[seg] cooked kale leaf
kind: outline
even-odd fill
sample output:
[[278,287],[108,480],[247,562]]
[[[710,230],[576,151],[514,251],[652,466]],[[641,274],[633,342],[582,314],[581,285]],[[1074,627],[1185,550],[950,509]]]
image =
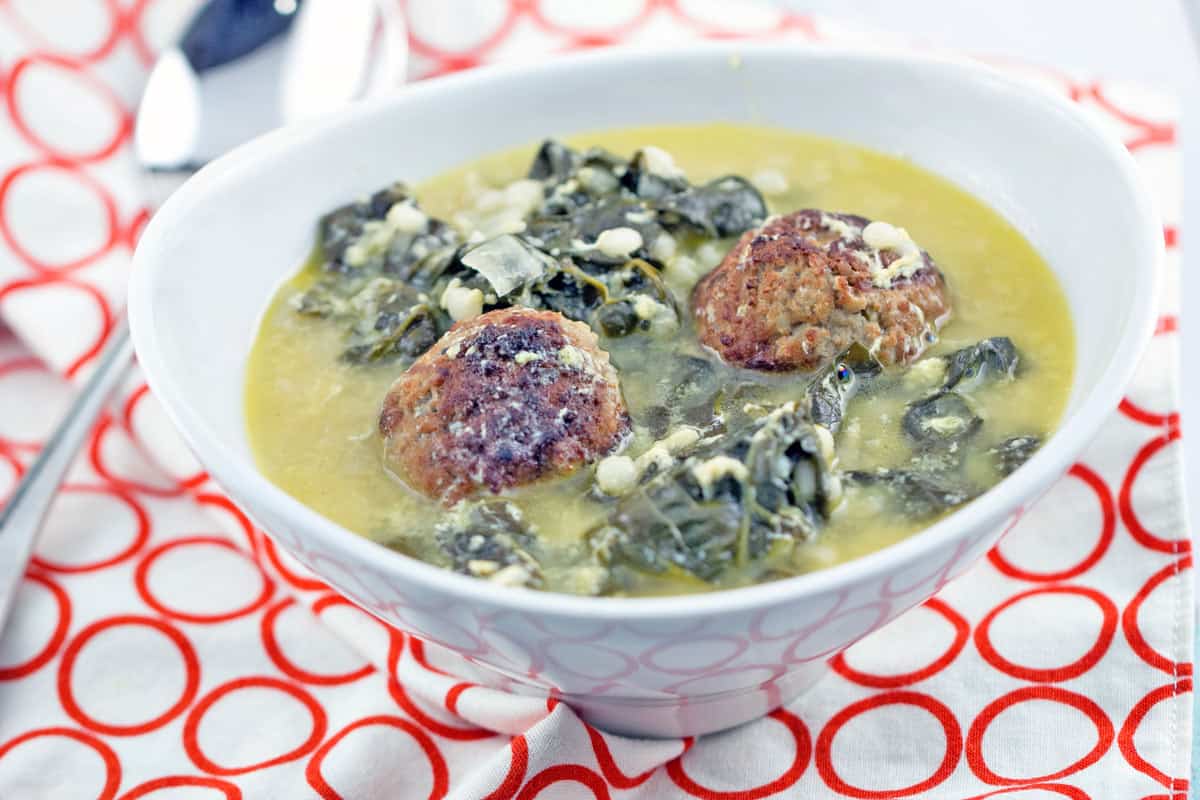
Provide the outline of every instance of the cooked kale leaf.
[[649,162],[650,156],[642,149],[631,159],[620,178],[621,185],[638,197],[652,201],[660,200],[665,197],[686,191],[689,187],[688,181],[679,175],[662,175],[651,170]]
[[[713,400],[721,388],[722,376],[710,360],[697,356],[679,355],[670,365],[664,380],[671,388],[665,393],[664,402],[670,421],[667,427],[684,424],[704,429],[711,427],[715,411]],[[665,429],[655,435],[666,433]]]
[[358,308],[358,320],[350,330],[347,346],[343,352],[343,359],[351,363],[365,363],[398,357],[410,362],[433,345],[449,325],[446,315],[409,285],[399,282],[378,278],[353,297],[351,302]]
[[1018,351],[1008,337],[992,337],[957,351],[946,358],[946,373],[942,386],[933,394],[910,404],[903,418],[903,429],[913,442],[923,448],[951,447],[969,439],[978,433],[984,422],[974,409],[969,395],[995,380],[1014,380],[1020,359]]
[[525,522],[519,509],[512,503],[500,500],[485,500],[463,505],[447,516],[435,527],[435,538],[441,551],[449,560],[452,569],[463,574],[491,579],[511,585],[521,585],[539,588],[543,581],[540,565],[532,553],[537,550],[537,539]]
[[539,181],[565,181],[577,168],[579,164],[579,157],[577,153],[559,142],[547,139],[540,147],[528,172],[528,177]]
[[405,281],[418,288],[426,290],[431,289],[443,279],[459,275],[464,271],[460,258],[462,249],[458,234],[448,224],[430,217],[423,230],[416,233],[396,233],[384,255],[384,262],[381,268],[382,273]]
[[1042,443],[1040,437],[1031,435],[1024,435],[1010,438],[989,449],[988,453],[993,456],[997,472],[1003,476],[1009,475],[1021,466],[1035,453]]
[[402,202],[411,196],[407,188],[403,183],[394,183],[365,199],[348,204],[326,214],[319,222],[319,234],[322,251],[326,259],[331,262],[339,262],[345,251],[363,232],[366,225],[370,222],[383,220],[392,205]]
[[1015,375],[1019,362],[1019,355],[1011,340],[1006,337],[992,337],[957,351],[947,358],[946,376],[943,385],[943,391],[955,390],[961,392],[968,392],[992,380],[1003,379],[1011,380]]
[[880,468],[869,471],[854,470],[844,474],[850,484],[867,487],[881,487],[887,490],[904,515],[916,519],[928,517],[962,504],[978,495],[978,490],[966,484],[950,473],[918,470]]
[[882,370],[881,365],[862,348],[854,348],[841,359],[820,373],[808,388],[808,408],[812,421],[825,427],[833,433],[838,431],[850,400],[859,393],[866,391]]
[[723,237],[739,234],[761,223],[767,216],[766,204],[758,190],[742,177],[732,175],[716,179],[706,184],[662,197],[655,206],[662,212],[663,224],[671,228],[673,220],[707,235]]
[[[616,193],[589,200],[562,213],[537,213],[527,224],[528,235],[547,251],[568,254],[577,261],[588,264],[598,271],[625,263],[631,257],[648,258],[650,245],[666,231],[656,220],[654,212],[645,204],[635,198],[624,197]],[[643,243],[630,254],[608,254],[596,248],[596,241],[602,233],[617,228],[627,228],[637,231]]]
[[595,318],[601,332],[606,336],[616,338],[625,336],[633,332],[641,321],[632,304],[627,299],[603,305],[597,312]]
[[804,414],[789,404],[738,431],[700,448],[684,460],[621,498],[606,525],[594,532],[592,540],[605,558],[654,574],[678,568],[708,582],[717,579],[729,566],[767,560],[789,553],[797,541],[813,538],[824,524],[831,506],[834,482],[821,454],[816,433]]
[[[940,388],[930,395],[910,403],[902,420],[903,431],[914,445],[915,453],[909,466],[893,469],[853,470],[844,474],[850,485],[885,488],[904,514],[914,518],[928,517],[968,501],[979,494],[979,490],[968,482],[964,474],[966,450],[959,446],[979,433],[984,423],[974,406],[970,395],[997,380],[1013,380],[1020,358],[1015,347],[1007,337],[993,337],[957,351],[946,357],[946,375]],[[1008,474],[1027,459],[1041,442],[1034,437],[1014,437],[991,449],[998,473]]]
[[[549,139],[539,148],[527,175],[542,184],[540,193],[525,186],[519,232],[499,234],[483,241],[463,241],[466,233],[421,212],[408,189],[400,182],[325,215],[319,225],[320,278],[294,300],[299,313],[332,319],[348,336],[343,358],[353,363],[398,361],[405,366],[427,349],[452,323],[439,301],[451,281],[482,294],[484,311],[516,304],[555,311],[592,326],[608,337],[628,336],[663,324],[678,325],[680,312],[661,275],[663,252],[672,252],[669,239],[664,247],[654,246],[672,233],[699,233],[712,237],[732,236],[760,223],[767,213],[761,197],[749,183],[732,175],[695,187],[680,175],[651,171],[646,151],[627,160],[597,147],[579,152]],[[600,242],[603,233],[624,227],[638,233],[627,253]]]
[[905,432],[914,442],[923,447],[947,446],[964,441],[974,436],[983,424],[982,418],[975,413],[968,400],[956,392],[945,391],[910,404],[903,418],[902,424]]
[[458,236],[449,226],[422,213],[403,184],[394,184],[367,199],[341,207],[323,217],[319,225],[320,251],[323,257],[319,278],[292,302],[299,313],[333,320],[344,329],[348,340],[341,357],[352,364],[398,359],[408,363],[427,349],[449,327],[450,319],[433,299],[446,274],[466,269],[457,261]]
[[629,162],[596,147],[580,153],[550,139],[540,147],[527,175],[547,184],[547,203],[530,224],[529,230],[549,247],[567,248],[571,236],[580,241],[591,242],[603,231],[616,227],[631,227],[639,232],[648,247],[663,230],[697,232],[713,237],[735,236],[761,223],[767,216],[767,206],[758,190],[742,177],[729,175],[695,187],[682,176],[651,171],[646,151],[639,151]]

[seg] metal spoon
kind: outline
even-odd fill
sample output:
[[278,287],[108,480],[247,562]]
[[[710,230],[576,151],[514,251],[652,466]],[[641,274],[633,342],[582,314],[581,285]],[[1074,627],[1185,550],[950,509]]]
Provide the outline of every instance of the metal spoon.
[[[397,4],[383,0],[208,0],[186,24],[176,46],[163,53],[150,74],[138,112],[134,144],[138,159],[146,171],[147,198],[156,208],[184,180],[211,159],[238,144],[275,127],[327,111],[402,82],[407,59],[407,37]],[[0,628],[4,623],[39,530],[65,474],[86,439],[106,401],[127,370],[134,352],[123,313],[91,373],[73,404],[0,513]]]

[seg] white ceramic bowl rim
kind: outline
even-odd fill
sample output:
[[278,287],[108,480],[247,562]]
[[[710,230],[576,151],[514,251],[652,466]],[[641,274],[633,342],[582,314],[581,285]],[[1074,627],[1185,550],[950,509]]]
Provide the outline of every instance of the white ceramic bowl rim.
[[[130,287],[129,312],[138,354],[150,385],[202,462],[222,462],[224,475],[271,507],[273,514],[295,519],[333,550],[344,549],[368,563],[390,562],[388,568],[416,586],[436,586],[438,591],[525,611],[606,620],[693,618],[801,598],[849,584],[914,561],[953,540],[965,527],[966,516],[999,520],[1023,498],[1034,496],[1069,467],[1067,454],[1081,451],[1117,406],[1154,328],[1159,264],[1163,245],[1160,218],[1140,179],[1135,162],[1121,142],[1101,129],[1070,101],[1043,88],[1004,75],[976,62],[936,55],[887,52],[828,46],[809,47],[780,43],[721,42],[684,46],[665,51],[614,48],[558,58],[550,62],[481,68],[408,86],[396,94],[358,104],[326,120],[282,129],[245,144],[199,171],[154,215],[139,243]],[[138,262],[187,217],[193,206],[227,177],[263,155],[321,135],[348,120],[362,118],[414,96],[443,92],[459,86],[519,81],[535,72],[556,71],[567,77],[575,70],[594,71],[619,62],[643,62],[649,71],[665,59],[737,58],[752,52],[778,55],[803,53],[805,59],[853,60],[886,69],[888,65],[919,64],[946,65],[979,83],[1030,96],[1049,113],[1067,116],[1091,133],[1120,174],[1139,216],[1134,230],[1156,257],[1149,279],[1132,282],[1127,288],[1131,311],[1116,352],[1099,381],[1086,391],[1077,410],[1068,416],[1043,448],[1015,473],[960,510],[904,540],[856,559],[811,573],[752,586],[695,595],[643,598],[585,597],[498,586],[410,558],[342,528],[306,506],[269,481],[248,458],[232,452],[189,404],[164,361],[151,322],[153,270]]]

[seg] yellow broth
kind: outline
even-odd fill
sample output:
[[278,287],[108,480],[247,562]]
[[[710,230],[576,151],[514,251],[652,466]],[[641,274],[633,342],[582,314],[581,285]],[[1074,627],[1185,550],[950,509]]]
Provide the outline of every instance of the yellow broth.
[[[670,152],[694,183],[730,173],[751,178],[769,169],[786,177],[786,191],[764,195],[773,214],[806,207],[852,213],[902,226],[936,261],[949,283],[954,313],[930,354],[945,354],[991,336],[1009,336],[1022,356],[1019,379],[996,383],[972,395],[985,426],[978,446],[966,456],[967,473],[989,484],[996,481],[982,465],[982,447],[1014,434],[1048,435],[1058,422],[1070,390],[1075,352],[1071,322],[1063,293],[1050,270],[1026,240],[998,214],[962,190],[908,162],[839,141],[773,129],[736,125],[646,127],[581,135],[565,140],[576,147],[598,145],[625,156],[650,143]],[[264,474],[294,497],[352,531],[437,563],[431,532],[442,509],[404,487],[384,469],[377,423],[382,397],[402,369],[393,364],[361,366],[339,362],[343,332],[325,321],[296,314],[289,300],[317,278],[321,260],[316,257],[279,289],[265,315],[247,364],[246,420],[253,451]],[[851,487],[815,540],[798,544],[788,563],[770,570],[730,568],[712,584],[675,570],[661,575],[640,574],[635,584],[609,591],[616,594],[675,594],[735,586],[818,569],[887,546],[930,524],[898,514],[879,491]],[[584,467],[571,476],[510,492],[541,539],[546,589],[584,593],[595,589],[576,567],[584,556],[583,535],[606,518],[607,508],[590,497],[594,468]],[[894,390],[852,399],[836,443],[840,468],[903,466],[914,453],[899,426],[906,404],[936,385],[906,378]],[[638,415],[668,390],[658,380],[664,360],[700,351],[685,310],[682,327],[671,336],[600,337],[615,364],[635,422],[635,435],[625,453],[636,457],[654,442]],[[467,164],[414,187],[423,210],[445,220],[472,203],[482,187],[498,187],[525,175],[535,144]],[[763,384],[770,399],[796,398],[809,376],[769,377],[726,368],[728,381],[750,379]],[[698,271],[666,269],[663,275],[683,310]],[[696,253],[697,242],[681,241],[681,252],[713,261],[713,249]],[[380,175],[381,186],[395,176]]]

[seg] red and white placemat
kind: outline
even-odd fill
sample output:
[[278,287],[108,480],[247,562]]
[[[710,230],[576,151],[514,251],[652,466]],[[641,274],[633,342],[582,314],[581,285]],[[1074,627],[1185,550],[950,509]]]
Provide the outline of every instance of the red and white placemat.
[[[1176,112],[1169,98],[1149,88],[1005,65],[1070,96],[1127,142],[1160,198],[1169,253],[1159,327],[1129,395],[1086,455],[983,563],[931,601],[834,659],[831,674],[809,695],[760,721],[697,741],[635,742],[591,730],[563,705],[548,707],[473,686],[454,656],[385,628],[288,560],[206,479],[136,375],[96,431],[53,511],[0,642],[0,798],[494,798],[995,797],[1181,799],[1187,796],[1191,729],[1191,561],[1180,469],[1176,337],[1179,197]],[[140,201],[130,147],[131,115],[147,66],[189,4],[178,0],[4,0],[0,10],[0,318],[10,331],[0,338],[0,498],[7,495],[62,411],[72,379],[93,359],[120,303],[131,249],[149,214]],[[899,47],[881,37],[741,3],[692,0],[410,0],[414,78],[504,59],[548,57],[558,51],[620,43],[661,45],[701,37],[777,37],[816,47],[827,41]]]

